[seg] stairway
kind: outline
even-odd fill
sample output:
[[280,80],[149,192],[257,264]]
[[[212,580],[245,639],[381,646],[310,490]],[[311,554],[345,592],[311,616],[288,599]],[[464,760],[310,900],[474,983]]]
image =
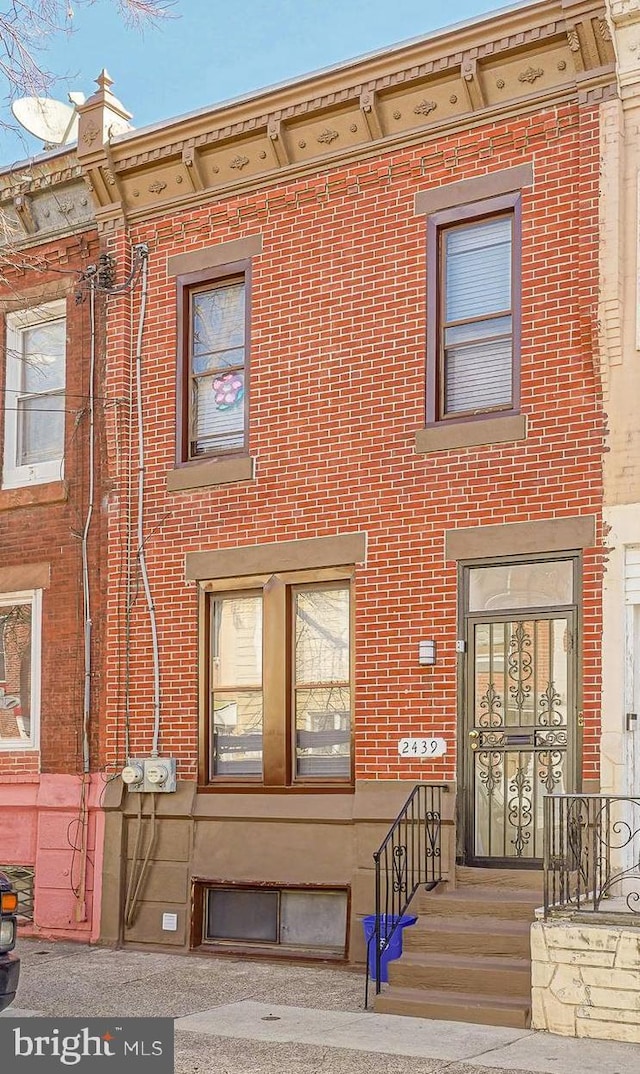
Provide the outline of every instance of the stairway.
[[541,871],[457,868],[454,883],[442,883],[431,893],[419,892],[411,905],[411,912],[419,914],[417,923],[403,931],[403,957],[389,963],[389,985],[375,998],[375,1011],[429,1018],[528,1028],[531,1014],[530,928],[535,918],[535,909],[542,905],[542,875]]

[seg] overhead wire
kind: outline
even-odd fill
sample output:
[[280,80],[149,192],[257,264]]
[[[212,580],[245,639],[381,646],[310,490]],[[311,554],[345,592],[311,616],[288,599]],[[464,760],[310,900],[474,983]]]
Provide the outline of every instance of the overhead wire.
[[136,871],[138,864],[143,821],[142,806],[142,794],[137,795],[138,800],[137,823],[134,851],[126,894],[124,919],[125,927],[129,928],[133,925],[139,901],[143,888],[156,840],[156,794],[152,793],[150,797],[151,801],[149,833],[146,850],[136,878]]
[[85,921],[87,917],[86,902],[86,890],[88,859],[88,824],[89,820],[88,793],[90,786],[90,734],[92,679],[92,622],[89,556],[89,538],[94,509],[95,485],[95,405],[94,400],[96,353],[95,276],[90,278],[89,302],[90,324],[90,343],[88,412],[88,499],[81,544],[83,611],[83,636],[84,676],[82,730],[82,780],[79,819],[81,840],[80,851],[80,875],[76,900],[76,921]]
[[91,597],[89,563],[89,537],[94,508],[95,484],[95,403],[94,398],[96,351],[95,289],[93,276],[90,288],[90,349],[88,419],[89,423],[88,498],[87,510],[82,535],[82,562],[84,629],[84,684],[83,707],[83,772],[87,774],[90,770],[90,756],[89,727],[91,707],[92,651],[92,630]]

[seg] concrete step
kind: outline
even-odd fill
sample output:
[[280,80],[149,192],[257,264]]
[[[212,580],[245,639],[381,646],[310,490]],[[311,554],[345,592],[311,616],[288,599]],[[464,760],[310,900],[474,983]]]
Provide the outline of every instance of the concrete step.
[[533,919],[523,920],[496,920],[495,916],[464,916],[460,913],[453,916],[436,916],[424,913],[413,926],[403,931],[403,951],[427,951],[456,954],[499,955],[530,958],[530,927]]
[[541,902],[543,894],[543,872],[539,869],[496,869],[455,866],[455,887],[499,887],[503,889],[533,890],[538,892]]
[[541,899],[535,891],[514,889],[463,887],[451,890],[446,883],[439,886],[431,892],[421,892],[412,903],[412,910],[419,915],[438,916],[460,914],[464,916],[493,916],[498,920],[528,920],[532,923],[535,918],[535,911],[541,904]]
[[432,1019],[470,1022],[478,1024],[505,1026],[519,1028],[529,1028],[531,1015],[529,1000],[504,996],[487,998],[470,992],[445,992],[438,990],[403,988],[398,987],[382,993],[375,998],[374,1009],[377,1013],[388,1013]]
[[389,984],[375,1001],[375,1010],[427,1018],[526,1028],[530,1025],[531,1007],[530,927],[543,900],[541,874],[537,871],[476,869],[460,867],[449,882],[442,882],[433,892],[419,892],[410,909],[419,916],[417,923],[403,932],[404,956],[389,963]]
[[529,1005],[531,997],[531,965],[527,958],[481,955],[469,956],[419,951],[405,951],[400,959],[389,963],[389,984],[395,990],[404,988],[439,991],[443,993],[472,992],[484,998],[519,997]]

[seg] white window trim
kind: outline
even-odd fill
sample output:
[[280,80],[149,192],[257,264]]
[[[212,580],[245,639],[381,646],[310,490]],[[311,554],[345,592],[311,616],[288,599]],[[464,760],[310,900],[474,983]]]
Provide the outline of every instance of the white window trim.
[[[66,317],[66,299],[41,304],[33,308],[10,313],[6,318],[5,413],[4,462],[1,488],[13,488],[61,480],[63,476],[63,452],[59,459],[26,465],[17,465],[9,460],[15,460],[18,434],[17,402],[20,392],[21,355],[22,351],[21,332],[26,328]],[[66,377],[66,351],[65,347],[65,381]]]
[[31,668],[31,733],[29,739],[18,738],[12,739],[0,739],[0,752],[32,751],[39,750],[40,744],[41,667],[42,589],[21,592],[0,594],[0,608],[21,603],[32,603]]

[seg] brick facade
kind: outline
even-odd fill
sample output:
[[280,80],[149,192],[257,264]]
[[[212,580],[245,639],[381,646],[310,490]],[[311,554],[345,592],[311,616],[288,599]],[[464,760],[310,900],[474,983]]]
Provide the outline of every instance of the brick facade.
[[[79,781],[83,673],[79,534],[87,506],[87,310],[69,301],[69,389],[81,402],[68,401],[65,486],[0,492],[8,566],[29,557],[52,565],[43,624],[43,727],[41,756],[0,754],[7,788],[59,774],[69,780],[50,837],[56,864],[43,863],[50,928],[112,941],[190,947],[206,943],[205,905],[211,885],[333,890],[347,920],[340,957],[361,958],[360,917],[373,909],[372,856],[416,781],[443,783],[442,876],[454,879],[456,859],[470,863],[470,806],[469,684],[474,670],[464,645],[466,565],[574,555],[579,580],[566,621],[566,632],[540,668],[567,652],[565,694],[569,714],[567,780],[557,775],[553,749],[517,761],[518,776],[538,788],[508,813],[517,777],[504,766],[501,815],[507,858],[518,840],[539,861],[542,789],[593,788],[599,779],[603,560],[602,469],[605,430],[598,337],[601,116],[613,94],[613,50],[601,9],[578,0],[549,1],[500,15],[146,131],[133,131],[104,71],[79,113],[77,169],[91,193],[100,244],[70,237],[43,252],[43,285],[102,256],[110,260],[114,276],[99,304],[98,493],[92,543],[95,671],[91,774]],[[315,539],[363,552],[312,565],[353,574],[354,781],[301,785],[291,778],[289,726],[264,732],[280,739],[280,782],[203,786],[206,636],[203,588],[221,578],[191,571],[197,553],[231,565],[224,579],[262,573],[242,568],[295,546],[293,572]],[[518,395],[510,411],[426,425],[428,315],[429,203],[459,207],[496,196],[520,202],[521,334]],[[249,259],[248,444],[243,458],[176,459],[179,274],[224,267]],[[119,775],[126,763],[154,757],[156,656],[159,672],[159,753],[177,761],[177,790],[170,794],[128,793]],[[95,852],[96,898],[85,903],[74,880],[62,880],[77,789],[76,814],[91,802],[82,853]],[[447,751],[426,762],[398,755],[398,740],[407,736],[444,738]],[[420,665],[417,645],[426,638],[437,644],[436,666]],[[283,596],[277,644],[293,630]],[[279,703],[291,689],[281,660]],[[257,586],[282,582],[270,566]],[[509,638],[503,649],[505,711]],[[561,721],[536,728],[556,734]]]
[[[600,514],[603,423],[595,352],[597,291],[598,108],[572,102],[347,166],[322,169],[306,178],[132,226],[129,241],[149,244],[149,292],[144,351],[147,557],[160,630],[163,709],[162,750],[177,755],[181,778],[194,779],[197,759],[196,592],[184,579],[185,552],[363,531],[368,535],[368,562],[356,574],[356,774],[358,779],[453,779],[455,775],[456,703],[456,564],[444,558],[444,533],[452,528]],[[523,191],[522,411],[528,415],[528,436],[520,442],[416,455],[414,434],[424,424],[426,235],[424,218],[413,209],[416,192],[527,162],[534,164],[534,186]],[[166,272],[166,258],[261,232],[262,250],[252,266],[249,451],[256,461],[255,482],[167,494],[164,479],[174,464],[176,319],[176,286]],[[596,547],[584,555],[584,778],[598,776],[600,588],[603,555]],[[122,649],[121,511],[125,492],[113,453],[110,472],[117,493],[111,506],[107,688],[110,699],[118,695],[118,664]],[[151,705],[151,670],[148,621],[138,597],[132,635],[132,756],[148,748]],[[427,765],[399,759],[395,742],[401,733],[444,735],[451,743],[446,757]],[[122,319],[108,318],[108,395],[123,392],[130,353]],[[122,758],[121,721],[112,705],[106,723],[106,757]],[[435,636],[440,656],[435,670],[417,666],[417,640]],[[109,248],[126,265],[124,237],[112,236]],[[115,410],[108,442],[116,446]]]

